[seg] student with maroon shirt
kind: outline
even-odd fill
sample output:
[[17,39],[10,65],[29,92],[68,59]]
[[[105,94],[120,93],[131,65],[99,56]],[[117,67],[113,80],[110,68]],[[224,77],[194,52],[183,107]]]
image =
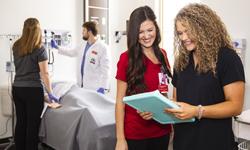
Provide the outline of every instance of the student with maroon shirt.
[[[128,50],[120,55],[120,59],[117,65],[117,73],[116,77],[117,81],[116,114],[116,131],[117,137],[116,150],[167,150],[169,139],[169,135],[171,131],[171,125],[163,125],[151,119],[152,115],[150,112],[142,112],[138,113],[135,109],[123,103],[123,97],[130,95],[157,90],[161,87],[160,91],[167,91],[167,83],[165,86],[160,85],[159,81],[162,81],[158,78],[166,75],[171,77],[171,75],[168,62],[166,58],[166,52],[158,47],[161,39],[158,25],[157,24],[155,15],[151,8],[147,6],[137,8],[133,11],[130,17],[127,35],[127,42]],[[164,86],[166,89],[162,89]]]

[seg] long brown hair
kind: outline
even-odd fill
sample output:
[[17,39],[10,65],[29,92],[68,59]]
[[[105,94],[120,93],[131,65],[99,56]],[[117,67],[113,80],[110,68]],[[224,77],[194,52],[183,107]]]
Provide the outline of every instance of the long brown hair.
[[159,28],[156,22],[156,17],[153,11],[150,7],[146,6],[144,6],[136,9],[131,13],[128,25],[127,38],[128,54],[129,56],[128,69],[126,73],[127,79],[128,88],[127,89],[127,94],[133,94],[143,92],[146,88],[146,86],[144,82],[144,74],[146,70],[143,59],[143,51],[140,44],[138,40],[139,38],[139,34],[140,26],[144,21],[149,20],[153,22],[155,26],[156,30],[156,38],[152,46],[154,50],[154,52],[157,58],[163,66],[164,68],[165,73],[166,73],[171,76],[171,73],[167,66],[163,55],[159,46],[161,39]]
[[196,43],[196,48],[195,52],[199,60],[197,67],[197,71],[200,73],[205,73],[209,71],[213,72],[214,75],[216,71],[216,65],[220,48],[225,47],[229,47],[227,48],[233,49],[232,43],[229,35],[224,24],[216,13],[207,6],[203,4],[194,3],[188,5],[180,10],[175,19],[174,39],[175,59],[175,64],[174,66],[176,71],[181,71],[186,68],[189,62],[189,56],[190,52],[183,46],[182,42],[179,38],[176,28],[176,23],[177,21],[181,22],[183,26],[184,26],[188,29],[188,33],[189,37],[193,37]]
[[39,21],[35,18],[29,18],[25,20],[23,27],[22,36],[14,43],[13,48],[14,51],[17,51],[19,56],[24,56],[32,53],[34,49],[40,48],[42,44],[42,35],[40,26]]

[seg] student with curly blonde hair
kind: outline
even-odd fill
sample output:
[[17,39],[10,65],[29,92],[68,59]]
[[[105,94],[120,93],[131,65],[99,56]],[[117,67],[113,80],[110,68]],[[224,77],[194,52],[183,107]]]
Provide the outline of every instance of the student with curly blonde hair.
[[217,14],[206,5],[194,3],[196,4],[190,4],[180,10],[175,19],[175,41],[174,41],[176,56],[175,60],[173,80],[174,90],[174,98],[181,109],[166,109],[166,113],[171,113],[181,119],[188,119],[192,117],[197,117],[196,121],[192,123],[184,123],[174,125],[174,150],[232,150],[234,146],[234,136],[232,130],[232,117],[240,114],[242,110],[244,97],[245,81],[243,66],[241,61],[232,46],[230,38],[225,26]]

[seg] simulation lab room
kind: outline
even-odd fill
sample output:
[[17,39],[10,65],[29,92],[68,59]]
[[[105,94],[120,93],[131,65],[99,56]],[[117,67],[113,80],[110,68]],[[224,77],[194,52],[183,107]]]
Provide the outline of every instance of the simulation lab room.
[[250,28],[249,11],[250,1],[246,0],[229,1],[224,0],[88,0],[0,0],[0,18],[1,22],[0,37],[0,150],[168,150],[250,150],[250,66],[250,52],[248,51],[250,43]]

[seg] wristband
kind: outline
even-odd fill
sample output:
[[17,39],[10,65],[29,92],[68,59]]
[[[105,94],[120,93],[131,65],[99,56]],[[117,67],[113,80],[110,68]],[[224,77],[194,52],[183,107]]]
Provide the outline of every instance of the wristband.
[[204,109],[202,105],[198,105],[198,112],[197,119],[200,120],[201,119],[203,115]]

